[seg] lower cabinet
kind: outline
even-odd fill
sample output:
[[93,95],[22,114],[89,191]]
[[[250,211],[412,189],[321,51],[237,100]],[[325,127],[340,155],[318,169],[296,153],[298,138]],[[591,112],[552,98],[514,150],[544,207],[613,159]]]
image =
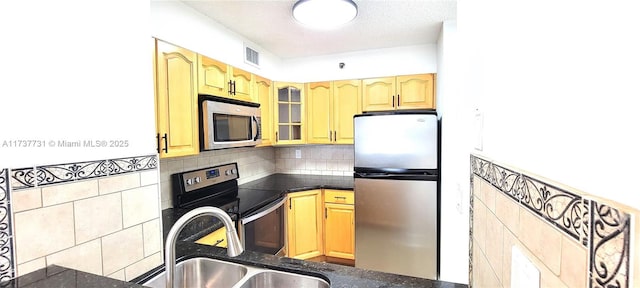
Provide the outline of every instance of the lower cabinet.
[[324,205],[325,209],[325,256],[331,257],[354,260],[355,244],[355,218],[353,196],[353,191],[333,190],[325,190],[325,201]]
[[225,248],[227,247],[226,234],[226,227],[222,227],[217,230],[211,233],[196,241],[196,243],[201,244],[215,246]]
[[312,190],[310,191],[291,193],[288,196],[287,223],[288,257],[300,259],[308,259],[323,255],[323,239],[322,234],[323,230],[322,213],[322,190]]
[[354,209],[353,205],[338,204],[330,203],[325,203],[325,255],[331,257],[350,259],[355,259],[354,254],[355,243],[354,214]]
[[355,220],[353,191],[324,189],[292,193],[288,195],[287,225],[288,257],[300,259],[308,259],[323,256],[335,258],[354,260],[355,244]]

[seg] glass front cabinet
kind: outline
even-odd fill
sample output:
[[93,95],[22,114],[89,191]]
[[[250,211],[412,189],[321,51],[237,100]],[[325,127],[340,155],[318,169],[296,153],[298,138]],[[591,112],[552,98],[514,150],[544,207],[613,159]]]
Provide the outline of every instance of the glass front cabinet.
[[277,103],[274,108],[274,114],[277,118],[276,137],[275,145],[292,144],[303,144],[305,137],[305,129],[304,96],[303,89],[304,85],[299,83],[288,83],[276,82],[274,86],[275,92],[274,94],[277,99]]

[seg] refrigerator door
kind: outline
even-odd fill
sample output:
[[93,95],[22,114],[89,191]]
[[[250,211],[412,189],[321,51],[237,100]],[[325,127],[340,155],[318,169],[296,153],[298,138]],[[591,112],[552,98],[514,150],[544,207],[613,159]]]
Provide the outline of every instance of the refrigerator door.
[[359,115],[354,118],[354,133],[355,167],[367,168],[437,169],[438,133],[438,126],[437,115],[433,114],[384,114],[382,115]]
[[355,228],[356,232],[355,259],[355,267],[431,279],[437,279],[437,181],[395,180],[355,178]]

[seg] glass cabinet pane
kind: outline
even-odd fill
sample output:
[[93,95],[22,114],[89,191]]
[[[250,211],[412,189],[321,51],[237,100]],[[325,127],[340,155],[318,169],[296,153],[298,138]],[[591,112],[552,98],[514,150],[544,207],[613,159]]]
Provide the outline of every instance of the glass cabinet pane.
[[301,105],[299,104],[291,104],[291,123],[301,123]]
[[278,89],[278,101],[284,102],[288,102],[289,100],[289,90],[287,86],[286,88],[282,88]]
[[278,134],[279,132],[278,138],[280,138],[276,140],[290,140],[289,133],[289,125],[279,125]]
[[278,122],[281,123],[289,123],[289,104],[287,103],[279,103],[278,106]]
[[295,88],[291,87],[290,86],[291,98],[291,102],[301,102],[301,93],[300,89]]
[[292,130],[292,140],[300,140],[301,138],[301,125],[293,125],[291,126]]

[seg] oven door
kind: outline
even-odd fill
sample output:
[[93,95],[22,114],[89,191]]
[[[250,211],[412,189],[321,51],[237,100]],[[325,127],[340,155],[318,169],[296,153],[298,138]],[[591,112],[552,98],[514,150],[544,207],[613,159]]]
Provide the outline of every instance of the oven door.
[[286,198],[282,197],[249,216],[241,218],[240,223],[240,234],[245,250],[254,251],[275,255],[284,256],[285,237],[284,206]]
[[253,146],[261,144],[260,125],[260,109],[257,107],[248,106],[237,104],[206,100],[202,104],[202,119],[206,122],[202,124],[203,133],[202,133],[204,149],[207,150],[238,147]]

